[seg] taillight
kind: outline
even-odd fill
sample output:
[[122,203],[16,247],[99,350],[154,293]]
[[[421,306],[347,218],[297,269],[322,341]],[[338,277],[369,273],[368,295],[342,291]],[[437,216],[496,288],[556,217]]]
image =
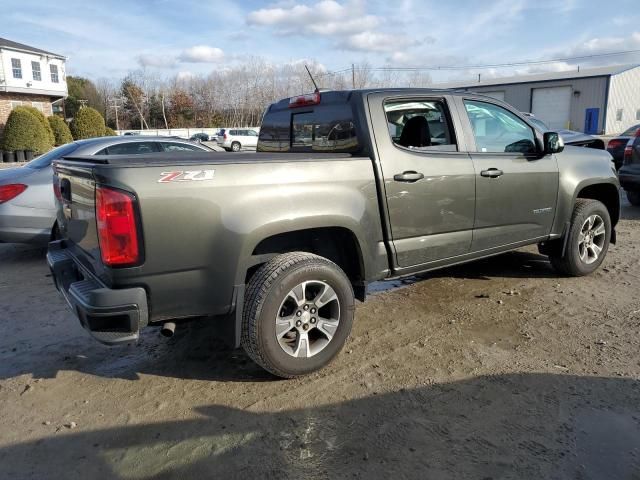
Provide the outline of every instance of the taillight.
[[107,187],[97,186],[96,191],[96,215],[99,241],[102,261],[106,266],[129,266],[139,263],[140,257],[138,235],[134,205],[135,197],[128,193]]
[[11,200],[22,193],[27,189],[27,185],[21,184],[10,184],[6,185],[0,185],[0,204]]
[[57,200],[61,202],[62,201],[62,197],[60,187],[59,181],[57,177],[55,177],[53,181],[53,185],[54,195]]
[[640,137],[640,129],[639,127],[636,131],[635,136],[636,137]]
[[626,142],[624,141],[626,140],[617,139],[614,139],[610,140],[607,146],[607,149],[614,149],[619,147]]
[[632,145],[627,145],[625,148],[624,152],[623,163],[625,164],[629,164],[631,163],[632,151]]
[[228,134],[224,133],[223,136],[223,137],[226,141],[227,138],[227,135]]
[[289,103],[289,108],[293,108],[311,105],[316,105],[320,103],[321,98],[320,93],[316,92],[315,93],[298,96],[290,98]]

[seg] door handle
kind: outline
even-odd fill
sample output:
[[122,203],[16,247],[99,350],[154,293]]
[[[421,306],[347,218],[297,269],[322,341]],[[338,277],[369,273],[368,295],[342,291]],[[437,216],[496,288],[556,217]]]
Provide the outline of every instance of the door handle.
[[394,175],[394,181],[403,182],[415,182],[424,178],[424,174],[414,171],[406,171],[402,173]]
[[480,175],[484,177],[492,178],[496,178],[503,175],[503,171],[495,168],[491,168],[486,170],[481,171]]

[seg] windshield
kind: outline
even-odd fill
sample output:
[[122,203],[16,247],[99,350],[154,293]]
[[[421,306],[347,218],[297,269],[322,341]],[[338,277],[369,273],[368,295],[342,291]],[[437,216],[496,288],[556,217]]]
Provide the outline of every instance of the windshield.
[[638,129],[640,129],[640,124],[639,124],[630,128],[621,134],[621,136],[635,136]]
[[39,169],[44,168],[50,166],[52,161],[60,158],[71,153],[77,149],[79,145],[75,143],[70,143],[58,147],[36,158],[30,162],[25,165],[25,167],[35,169]]

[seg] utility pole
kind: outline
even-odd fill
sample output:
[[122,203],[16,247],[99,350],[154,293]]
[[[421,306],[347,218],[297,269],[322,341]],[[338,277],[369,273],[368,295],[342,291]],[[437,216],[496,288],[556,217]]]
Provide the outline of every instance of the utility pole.
[[352,63],[352,88],[355,89],[355,65],[356,64]]
[[116,130],[120,130],[119,127],[119,122],[118,109],[122,107],[121,106],[118,102],[118,101],[122,101],[122,99],[116,98],[109,98],[107,101],[112,103],[109,107],[114,109],[116,124]]
[[84,99],[79,99],[78,102],[79,102],[81,106],[80,108],[85,107],[88,102],[88,100]]

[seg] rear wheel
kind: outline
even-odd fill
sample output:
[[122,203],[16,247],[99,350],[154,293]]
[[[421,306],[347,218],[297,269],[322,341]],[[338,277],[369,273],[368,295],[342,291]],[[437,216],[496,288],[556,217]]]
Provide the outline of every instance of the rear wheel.
[[629,202],[634,206],[640,206],[640,191],[626,191],[626,195]]
[[350,332],[354,313],[354,295],[350,281],[338,265],[323,257],[303,252],[293,252],[277,256],[265,264],[254,274],[248,284],[243,313],[242,346],[254,361],[268,371],[279,377],[292,378],[313,372],[326,366],[341,350]]
[[574,208],[564,254],[560,251],[555,251],[549,255],[550,260],[555,269],[560,273],[573,276],[582,276],[590,274],[600,266],[604,259],[608,250],[611,234],[611,220],[607,209],[601,202],[589,199],[578,199]]
[[231,149],[233,152],[237,152],[241,150],[241,144],[238,142],[233,142],[231,145]]

